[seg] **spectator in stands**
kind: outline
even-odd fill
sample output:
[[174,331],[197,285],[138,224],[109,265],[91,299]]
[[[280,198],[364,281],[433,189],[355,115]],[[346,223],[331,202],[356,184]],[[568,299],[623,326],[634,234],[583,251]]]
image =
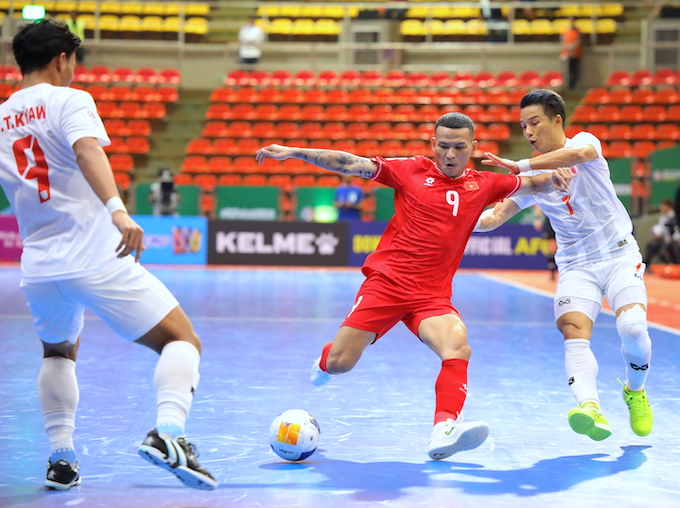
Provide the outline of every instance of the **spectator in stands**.
[[343,175],[341,184],[337,187],[335,195],[334,203],[338,211],[338,221],[350,221],[361,220],[361,212],[363,207],[364,195],[362,188],[354,182],[353,178],[347,175]]
[[676,248],[679,236],[677,231],[676,222],[676,215],[673,207],[673,203],[668,199],[664,199],[661,204],[660,209],[661,213],[657,223],[652,228],[652,239],[647,243],[644,262],[649,266],[657,256],[662,263],[669,264],[680,262],[677,256]]
[[252,66],[257,64],[262,54],[261,46],[265,39],[265,35],[262,29],[256,24],[257,16],[251,15],[249,19],[249,23],[241,28],[238,35],[238,39],[240,44],[239,55],[241,64]]
[[[78,19],[78,13],[75,9],[69,12],[69,17],[66,22],[67,25],[70,31],[79,37],[83,42],[85,39],[85,21],[81,19]],[[82,44],[76,51],[76,62],[81,65],[84,61],[84,56],[85,56]]]
[[560,55],[560,59],[567,62],[568,66],[568,86],[571,91],[577,86],[580,74],[580,61],[582,57],[582,34],[576,27],[574,23],[574,18],[570,16],[568,28],[561,34],[561,41],[562,47]]
[[502,12],[501,8],[492,8],[489,0],[479,0],[482,18],[486,21],[487,31],[488,29],[487,40],[489,42],[506,42],[508,35],[508,24]]
[[149,201],[153,206],[153,216],[178,216],[179,195],[175,185],[172,172],[166,168],[159,169],[157,181],[150,185]]

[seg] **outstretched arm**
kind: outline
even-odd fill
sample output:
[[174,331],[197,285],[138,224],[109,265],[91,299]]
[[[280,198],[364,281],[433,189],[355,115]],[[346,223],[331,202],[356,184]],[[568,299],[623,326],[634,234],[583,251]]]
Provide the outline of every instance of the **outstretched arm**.
[[557,190],[563,192],[568,192],[568,187],[571,180],[573,178],[573,174],[570,168],[561,167],[550,173],[543,173],[530,177],[521,177],[522,182],[519,189],[513,195],[530,195]]
[[525,159],[518,161],[502,158],[489,152],[485,153],[486,159],[482,160],[483,164],[501,167],[509,170],[514,174],[518,174],[522,171],[528,171],[534,169],[556,169],[562,167],[570,167],[578,164],[595,160],[599,155],[596,149],[591,145],[585,145],[580,147],[555,150],[550,152],[545,153],[529,159]]
[[321,168],[345,175],[359,176],[365,178],[371,178],[375,173],[377,169],[377,165],[370,159],[354,155],[343,151],[299,148],[273,144],[262,148],[256,152],[256,159],[260,164],[267,157],[280,161],[291,158],[296,158],[313,164]]
[[497,204],[492,208],[486,209],[481,215],[474,229],[475,232],[485,232],[494,230],[504,223],[520,211],[520,207],[511,199],[505,199],[505,200]]

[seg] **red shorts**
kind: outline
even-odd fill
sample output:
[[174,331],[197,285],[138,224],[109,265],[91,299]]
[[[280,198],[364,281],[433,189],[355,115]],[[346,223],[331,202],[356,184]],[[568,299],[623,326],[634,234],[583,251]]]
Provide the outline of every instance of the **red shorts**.
[[417,336],[420,322],[429,317],[450,314],[460,315],[451,302],[448,296],[409,292],[395,284],[378,272],[373,272],[367,278],[358,291],[354,306],[341,325],[376,333],[378,339],[401,320]]

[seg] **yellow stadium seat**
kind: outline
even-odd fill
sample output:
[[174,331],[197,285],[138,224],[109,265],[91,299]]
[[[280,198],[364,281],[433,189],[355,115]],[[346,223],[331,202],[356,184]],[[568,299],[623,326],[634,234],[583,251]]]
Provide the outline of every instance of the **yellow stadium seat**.
[[577,4],[568,4],[560,7],[555,13],[555,17],[576,17],[581,16],[581,7]]
[[294,21],[293,26],[292,33],[295,37],[306,38],[310,38],[315,31],[315,25],[313,20],[304,18],[299,18]]
[[210,4],[206,3],[190,3],[185,5],[185,16],[189,17],[192,16],[208,16],[210,13]]
[[406,11],[405,18],[410,19],[425,19],[429,16],[430,9],[426,7],[411,7]]
[[175,2],[169,2],[165,4],[165,10],[163,14],[163,15],[167,17],[172,16],[179,16],[180,10],[180,4]]
[[302,17],[302,5],[293,4],[291,5],[281,5],[279,15],[286,18],[298,18]]
[[78,19],[83,21],[85,25],[85,29],[88,30],[94,30],[95,28],[96,20],[94,14],[79,14]]
[[301,16],[305,18],[318,18],[322,17],[323,9],[321,5],[306,5],[302,7]]
[[425,22],[426,32],[438,38],[444,34],[444,21],[437,19],[433,19],[428,22]]
[[550,20],[544,19],[536,19],[529,22],[529,35],[542,36],[548,36],[552,34],[552,25]]
[[114,1],[103,1],[100,5],[100,12],[107,14],[116,14],[121,13],[121,3]]
[[293,22],[291,19],[283,18],[273,20],[269,25],[268,30],[269,33],[276,34],[288,35],[292,34],[293,28]]
[[120,20],[119,16],[111,15],[101,15],[99,21],[99,26],[100,30],[107,30],[118,31]]
[[162,35],[163,39],[168,40],[177,40],[181,25],[181,19],[176,16],[172,16],[164,19],[162,29]]
[[407,19],[402,21],[400,25],[400,31],[401,35],[406,36],[423,36],[427,33],[424,25],[420,20],[412,19]]
[[277,5],[270,5],[263,3],[259,5],[257,12],[257,16],[262,17],[274,18],[280,16],[280,7]]
[[434,18],[445,20],[454,17],[453,13],[453,9],[446,7],[433,7],[431,10],[433,19]]
[[553,35],[560,35],[566,31],[570,27],[570,23],[569,19],[565,18],[559,18],[553,20],[551,24],[552,32]]
[[593,33],[594,29],[594,24],[592,19],[585,18],[581,19],[575,19],[574,24],[579,31],[583,34],[588,34]]
[[142,10],[142,14],[146,16],[161,16],[165,15],[166,8],[164,2],[144,2]]
[[465,21],[461,19],[449,19],[444,24],[444,34],[448,36],[462,36],[467,33],[467,29]]
[[163,32],[164,21],[162,17],[158,16],[146,16],[142,18],[141,27],[142,31],[155,32]]
[[450,17],[452,18],[467,19],[478,18],[480,15],[480,9],[473,7],[452,7]]
[[350,18],[354,18],[358,17],[359,11],[360,10],[356,7],[348,7],[346,13]]
[[[59,1],[57,2],[35,2],[40,5],[43,5],[48,12],[51,11],[63,12],[78,11],[78,3],[74,1]],[[15,6],[15,10],[17,7],[17,2],[14,2]],[[51,6],[47,4],[52,4]]]
[[467,34],[475,36],[486,36],[488,33],[488,29],[485,21],[478,19],[474,18],[469,20],[465,23]]
[[512,21],[511,27],[512,33],[516,36],[528,36],[530,29],[529,25],[529,21],[524,19],[516,19]]
[[141,29],[141,17],[134,15],[128,15],[121,16],[118,28],[123,38],[139,38],[140,33]]
[[190,33],[198,34],[202,35],[208,32],[208,22],[206,18],[198,17],[192,17],[188,18],[185,26],[185,32]]
[[90,14],[95,12],[96,6],[96,2],[94,1],[85,1],[81,0],[78,4],[78,5],[77,9],[79,13],[85,13]]
[[623,4],[619,3],[605,3],[601,5],[600,17],[611,17],[613,18],[623,16],[624,12]]
[[120,9],[120,13],[124,15],[141,15],[143,12],[143,4],[139,2],[131,1],[121,2]]
[[320,19],[316,21],[316,33],[321,35],[330,36],[338,36],[341,32],[341,24],[335,20],[331,19]]
[[603,33],[604,34],[612,34],[616,32],[617,28],[617,24],[614,19],[606,18],[598,19],[596,23],[596,32],[599,34]]

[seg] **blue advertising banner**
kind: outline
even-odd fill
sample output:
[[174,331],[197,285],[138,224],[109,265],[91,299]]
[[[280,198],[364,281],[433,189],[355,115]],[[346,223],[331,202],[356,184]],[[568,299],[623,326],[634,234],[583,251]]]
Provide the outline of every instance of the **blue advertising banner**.
[[[548,250],[547,241],[542,238],[542,231],[537,231],[532,225],[516,224],[505,224],[494,231],[486,233],[474,233],[468,243],[460,267],[464,268],[489,269],[495,268],[510,269],[547,269],[546,254]],[[388,222],[350,222],[349,254],[349,266],[361,266],[368,255],[374,251]]]
[[204,217],[186,216],[175,217],[165,216],[151,216],[137,215],[132,218],[145,230],[144,244],[146,248],[141,258],[144,263],[171,264],[207,264],[207,221]]

